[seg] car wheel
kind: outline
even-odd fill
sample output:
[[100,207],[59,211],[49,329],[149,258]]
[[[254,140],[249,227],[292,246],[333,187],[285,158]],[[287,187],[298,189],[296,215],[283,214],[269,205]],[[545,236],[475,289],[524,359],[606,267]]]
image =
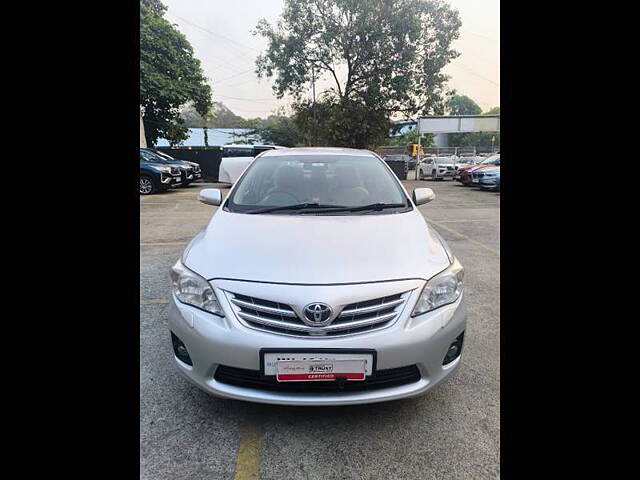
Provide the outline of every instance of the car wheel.
[[153,194],[157,190],[155,185],[151,177],[147,176],[140,176],[140,180],[139,187],[140,195],[148,195]]

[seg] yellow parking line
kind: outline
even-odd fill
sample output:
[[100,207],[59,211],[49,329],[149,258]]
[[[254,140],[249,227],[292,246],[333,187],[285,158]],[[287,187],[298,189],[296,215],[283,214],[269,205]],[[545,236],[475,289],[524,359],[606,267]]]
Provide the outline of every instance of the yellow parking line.
[[143,305],[147,305],[166,304],[170,303],[168,298],[158,298],[156,299],[140,299],[140,304]]
[[243,426],[238,450],[234,480],[259,480],[260,455],[262,444],[262,429],[259,423],[254,419],[250,418],[247,423]]
[[494,254],[499,256],[500,254],[499,250],[497,250],[473,239],[463,234],[440,223],[433,220],[427,218],[428,222],[433,224],[456,235],[457,235],[473,244],[474,244]]
[[156,243],[150,242],[141,242],[140,245],[141,247],[145,247],[166,246],[179,246],[187,244],[187,242],[154,242]]

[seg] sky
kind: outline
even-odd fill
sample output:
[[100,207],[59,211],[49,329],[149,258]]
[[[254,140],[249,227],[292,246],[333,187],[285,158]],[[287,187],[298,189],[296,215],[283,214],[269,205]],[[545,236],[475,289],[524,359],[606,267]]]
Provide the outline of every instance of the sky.
[[[290,105],[290,98],[276,99],[271,87],[272,83],[269,79],[259,80],[255,74],[255,57],[266,50],[266,40],[250,33],[262,17],[274,25],[282,10],[284,0],[161,0],[168,8],[165,17],[177,26],[193,46],[195,55],[202,63],[203,70],[213,89],[213,100],[222,102],[236,114],[246,118],[265,117],[280,107]],[[467,95],[477,102],[484,111],[500,104],[500,75],[499,37],[500,13],[499,0],[448,0],[449,4],[459,12],[462,23],[460,37],[452,46],[462,54],[443,70],[451,77],[448,84],[460,94]],[[328,78],[316,82],[316,93],[332,84]]]

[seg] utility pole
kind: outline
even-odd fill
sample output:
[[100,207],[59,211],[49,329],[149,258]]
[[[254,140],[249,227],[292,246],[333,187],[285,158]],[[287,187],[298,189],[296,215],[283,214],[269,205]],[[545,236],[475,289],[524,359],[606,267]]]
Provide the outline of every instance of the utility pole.
[[316,146],[317,140],[317,127],[316,106],[315,83],[315,67],[313,64],[312,69],[312,84],[313,106],[313,118],[314,122],[312,138],[312,146]]
[[140,147],[145,148],[147,147],[146,138],[144,127],[144,125],[141,114],[140,112]]
[[419,180],[419,166],[421,158],[420,156],[421,150],[421,139],[420,124],[420,120],[418,117],[417,121],[418,141],[418,147],[416,155],[416,163],[415,176],[415,180]]

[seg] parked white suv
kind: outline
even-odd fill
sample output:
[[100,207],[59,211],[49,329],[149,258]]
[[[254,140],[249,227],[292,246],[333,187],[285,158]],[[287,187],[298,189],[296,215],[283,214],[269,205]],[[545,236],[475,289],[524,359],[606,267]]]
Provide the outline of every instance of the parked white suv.
[[463,268],[437,232],[427,224],[417,207],[436,198],[429,188],[416,188],[411,198],[386,163],[371,151],[333,148],[295,148],[261,153],[242,174],[223,203],[219,189],[202,189],[199,200],[219,207],[207,226],[195,236],[172,269],[173,292],[169,310],[169,325],[177,369],[202,390],[223,397],[267,403],[298,405],[334,405],[379,402],[422,394],[449,376],[460,364],[466,320],[463,302]]
[[419,179],[424,179],[429,176],[433,179],[440,179],[449,178],[453,179],[456,168],[456,161],[457,157],[453,156],[447,156],[437,157],[425,157],[423,161],[419,165],[418,169],[419,175]]

